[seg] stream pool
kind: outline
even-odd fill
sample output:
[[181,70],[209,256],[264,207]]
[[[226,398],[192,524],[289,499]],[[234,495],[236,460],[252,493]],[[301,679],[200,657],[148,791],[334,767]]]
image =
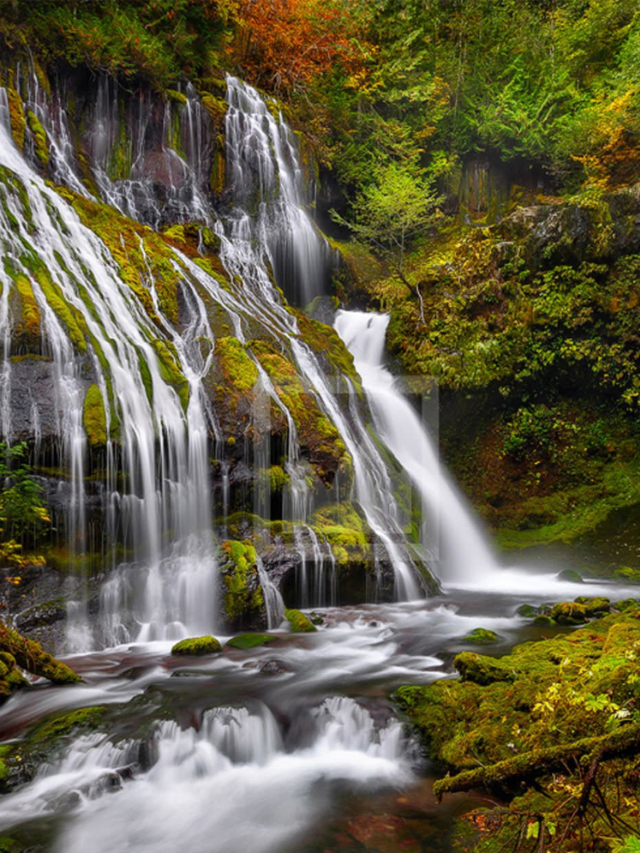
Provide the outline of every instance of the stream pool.
[[515,613],[519,604],[572,599],[579,593],[623,598],[633,592],[618,585],[561,583],[549,575],[505,570],[483,580],[483,588],[448,589],[446,595],[409,603],[316,609],[323,622],[315,635],[295,635],[280,629],[274,643],[245,652],[229,648],[221,655],[190,659],[170,655],[170,643],[133,644],[69,658],[86,684],[58,689],[43,683],[27,693],[14,695],[0,710],[0,736],[4,742],[22,737],[27,728],[52,715],[90,706],[107,706],[96,728],[61,740],[37,769],[35,776],[0,801],[0,835],[17,840],[18,848],[56,853],[309,853],[395,853],[401,851],[448,851],[452,819],[483,801],[468,795],[450,796],[439,806],[430,792],[435,772],[389,698],[396,687],[450,677],[452,656],[466,647],[462,639],[473,627],[491,628],[501,636],[500,644],[479,650],[500,655],[517,642],[547,635],[550,628],[535,627]]

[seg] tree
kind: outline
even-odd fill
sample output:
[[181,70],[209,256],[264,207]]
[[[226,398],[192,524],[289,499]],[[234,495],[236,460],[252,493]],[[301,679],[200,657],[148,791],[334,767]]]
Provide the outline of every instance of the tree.
[[411,243],[431,225],[437,216],[437,207],[441,200],[437,195],[432,182],[422,169],[410,163],[391,161],[377,168],[371,182],[363,186],[358,192],[352,206],[353,220],[347,221],[333,211],[333,217],[338,223],[349,228],[356,237],[369,245],[372,250],[387,262],[392,272],[419,298],[421,321],[425,323],[423,298],[418,284],[412,284],[406,274],[406,256]]

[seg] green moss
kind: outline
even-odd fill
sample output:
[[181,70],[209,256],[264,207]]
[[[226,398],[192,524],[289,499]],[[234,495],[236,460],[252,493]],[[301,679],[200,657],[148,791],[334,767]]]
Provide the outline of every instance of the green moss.
[[277,637],[268,634],[254,633],[244,633],[227,641],[226,645],[241,650],[247,650],[268,644],[277,640]]
[[495,659],[468,652],[463,652],[454,658],[454,666],[464,681],[470,681],[476,684],[483,685],[504,681],[509,682],[514,680],[514,673],[511,669]]
[[188,405],[190,393],[190,387],[188,381],[178,366],[177,358],[167,344],[157,337],[152,341],[152,345],[158,356],[160,373],[163,381],[174,387],[180,399],[183,408],[186,412]]
[[476,645],[488,645],[498,642],[500,638],[497,633],[489,629],[478,627],[473,630],[463,637],[463,642]]
[[216,340],[214,353],[227,384],[223,393],[231,395],[232,403],[237,406],[239,396],[249,397],[259,377],[258,369],[253,361],[246,352],[242,344],[236,337],[223,337]]
[[50,153],[49,144],[46,132],[44,128],[35,114],[31,110],[27,110],[26,121],[32,133],[35,153],[42,166],[46,169],[49,163]]
[[103,397],[99,387],[94,384],[89,387],[85,396],[83,412],[83,421],[84,427],[89,443],[93,446],[102,446],[106,444],[108,440],[106,414]]
[[8,653],[14,657],[18,665],[30,673],[47,679],[58,685],[71,684],[81,682],[82,678],[68,666],[43,650],[37,642],[24,638],[16,631],[10,628],[4,623],[0,622],[0,649]]
[[224,138],[221,134],[216,137],[209,181],[210,189],[215,195],[220,196],[224,190],[226,185],[226,150]]
[[305,615],[298,610],[294,609],[287,609],[285,612],[285,618],[289,624],[290,629],[292,633],[309,633],[316,632],[317,628],[312,623]]
[[326,540],[330,547],[337,564],[343,566],[358,564],[371,563],[373,559],[371,548],[372,536],[365,522],[350,503],[335,503],[327,506],[316,512],[311,520],[313,528],[321,540]]
[[22,99],[17,91],[9,85],[6,90],[9,103],[10,121],[12,134],[15,144],[21,152],[24,147],[25,134],[26,130],[26,121]]
[[205,93],[201,95],[202,104],[205,108],[213,120],[215,124],[219,126],[223,124],[228,110],[228,102],[209,93]]
[[268,473],[270,490],[273,493],[281,491],[290,481],[290,475],[286,473],[282,467],[277,465],[269,467]]
[[48,744],[61,737],[66,736],[80,729],[95,730],[101,725],[108,709],[102,705],[80,709],[64,714],[37,726],[29,736],[30,744]]
[[219,641],[211,635],[206,635],[201,637],[184,639],[175,644],[171,649],[171,653],[175,655],[180,655],[201,656],[220,653],[222,652],[222,647]]
[[223,611],[227,624],[234,626],[262,619],[264,612],[264,598],[259,582],[256,549],[250,541],[227,540],[221,544],[221,559],[220,570],[224,588]]
[[161,236],[150,229],[125,217],[112,207],[81,196],[66,188],[55,186],[56,190],[70,203],[84,224],[93,231],[105,244],[118,265],[121,278],[136,295],[149,317],[160,326],[149,287],[152,282],[157,295],[160,308],[170,323],[178,324],[178,294],[179,276],[174,267],[175,254]]
[[187,100],[186,96],[182,93],[176,90],[170,89],[166,89],[165,92],[166,97],[172,102],[173,102],[180,106],[184,106],[187,104]]
[[[351,461],[343,442],[336,428],[323,413],[311,393],[303,385],[292,363],[279,353],[270,351],[266,347],[260,348],[254,347],[254,351],[263,367],[268,374],[282,403],[286,406],[295,423],[301,445],[308,453],[309,459],[320,479],[327,485],[331,485],[337,472],[349,470]],[[276,422],[281,415],[276,411],[272,419]]]
[[13,278],[18,296],[20,316],[20,320],[16,325],[13,331],[13,336],[18,346],[25,347],[31,352],[39,353],[41,339],[41,313],[33,291],[33,287],[26,275],[14,273]]

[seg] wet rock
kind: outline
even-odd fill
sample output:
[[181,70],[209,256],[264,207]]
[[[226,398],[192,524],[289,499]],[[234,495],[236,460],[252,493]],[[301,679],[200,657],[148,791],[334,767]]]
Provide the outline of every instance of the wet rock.
[[473,630],[463,637],[463,642],[476,645],[488,645],[498,642],[500,639],[499,635],[495,632],[489,629],[478,627]]
[[565,569],[556,576],[558,580],[567,582],[576,583],[584,583],[582,576],[576,571],[572,569]]
[[273,676],[291,673],[291,671],[281,660],[274,659],[263,661],[251,661],[244,664],[244,667],[257,670],[266,675]]
[[463,652],[454,659],[454,667],[459,673],[463,681],[469,681],[479,685],[487,685],[496,682],[512,682],[515,677],[514,672],[503,665],[496,659],[469,652]]
[[557,603],[552,609],[550,616],[557,623],[563,625],[575,625],[582,624],[587,621],[587,607],[583,604],[572,602]]
[[195,638],[189,638],[178,642],[171,648],[171,653],[175,655],[181,655],[200,656],[219,653],[222,653],[222,647],[219,641],[212,636],[207,635]]
[[253,633],[245,633],[232,638],[225,645],[237,649],[246,650],[262,646],[268,644],[277,640],[277,637],[269,634]]
[[305,615],[301,611],[294,609],[287,609],[285,612],[285,617],[289,624],[290,629],[292,633],[310,633],[315,632],[318,630]]
[[534,625],[543,626],[550,626],[557,625],[555,621],[552,617],[547,614],[539,614],[534,618],[533,623]]

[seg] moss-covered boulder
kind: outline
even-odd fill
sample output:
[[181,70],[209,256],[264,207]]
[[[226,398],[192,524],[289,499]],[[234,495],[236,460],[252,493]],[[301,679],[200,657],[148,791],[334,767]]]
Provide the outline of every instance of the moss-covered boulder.
[[465,643],[476,645],[489,645],[498,642],[500,639],[499,635],[495,632],[489,629],[478,627],[471,631],[462,638]]
[[220,549],[220,562],[219,566],[222,585],[222,607],[225,626],[232,631],[247,629],[262,629],[267,625],[264,597],[259,578],[256,549],[249,539],[241,541],[229,540],[222,542]]
[[585,605],[574,602],[565,602],[554,605],[549,616],[559,624],[566,625],[576,625],[585,623],[587,620],[587,611]]
[[561,581],[572,583],[580,584],[584,583],[584,580],[580,573],[573,569],[564,569],[557,575],[557,579]]
[[[510,675],[510,680],[478,679],[483,681],[443,679],[425,687],[402,687],[395,696],[424,739],[431,758],[451,772],[433,786],[436,794],[482,788],[501,794],[501,811],[490,810],[482,819],[493,831],[458,850],[492,851],[515,842],[529,823],[536,823],[540,833],[545,820],[549,819],[548,835],[567,839],[557,851],[582,850],[579,839],[580,822],[572,823],[579,805],[589,826],[598,828],[598,837],[605,838],[610,828],[600,804],[637,791],[637,765],[640,752],[640,687],[636,659],[640,651],[640,620],[633,610],[624,610],[557,637],[522,644],[491,664]],[[490,658],[464,653],[468,672],[483,674]],[[640,831],[640,820],[635,812],[626,812],[635,833]],[[557,850],[551,838],[545,848]]]
[[247,650],[269,644],[277,640],[277,637],[269,634],[246,632],[227,641],[226,645],[232,648],[243,650]]
[[15,691],[28,686],[28,682],[19,670],[14,657],[9,652],[0,652],[0,703],[7,698]]
[[172,647],[171,652],[174,655],[197,656],[201,656],[220,653],[223,651],[222,646],[218,640],[212,636],[208,635],[195,638],[188,638],[178,642]]
[[293,633],[309,633],[316,632],[317,628],[312,623],[302,612],[296,609],[287,609],[285,612],[285,618],[289,624],[290,630]]
[[514,680],[514,674],[512,670],[496,659],[470,652],[463,652],[454,658],[454,666],[459,673],[462,680],[469,681],[481,685],[487,685],[496,682],[510,682]]
[[56,760],[69,742],[70,738],[78,734],[99,730],[108,711],[105,706],[91,706],[60,714],[54,714],[36,724],[19,740],[0,746],[0,793],[6,793],[32,780],[44,764],[50,763]]

